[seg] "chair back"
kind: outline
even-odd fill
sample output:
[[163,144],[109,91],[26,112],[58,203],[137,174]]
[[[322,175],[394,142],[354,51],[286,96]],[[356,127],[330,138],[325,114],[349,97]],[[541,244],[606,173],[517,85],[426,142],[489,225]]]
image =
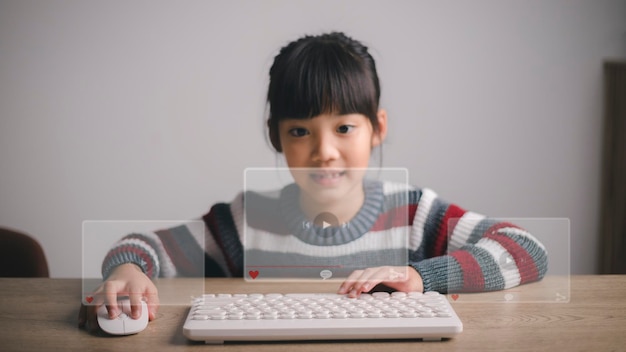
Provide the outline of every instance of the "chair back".
[[29,235],[16,230],[5,228],[0,228],[0,277],[49,277],[48,265],[44,251],[39,242]]

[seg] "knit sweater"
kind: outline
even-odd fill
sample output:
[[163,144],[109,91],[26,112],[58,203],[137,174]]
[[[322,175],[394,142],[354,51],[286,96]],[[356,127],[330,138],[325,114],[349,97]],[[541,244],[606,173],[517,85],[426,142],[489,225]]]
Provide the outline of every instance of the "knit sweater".
[[261,194],[250,191],[238,194],[232,202],[215,204],[202,218],[206,228],[205,234],[194,234],[186,224],[149,233],[131,233],[116,243],[106,256],[102,266],[103,277],[107,278],[115,267],[124,263],[135,263],[151,278],[181,276],[234,277],[257,278],[262,267],[262,275],[275,277],[288,274],[297,277],[307,274],[302,271],[268,269],[289,267],[316,268],[319,277],[320,267],[356,269],[362,266],[395,265],[407,265],[414,268],[422,278],[425,291],[454,292],[478,292],[504,289],[539,280],[546,274],[548,261],[545,247],[527,231],[513,224],[494,220],[442,200],[431,189],[408,187],[387,182],[372,181],[364,183],[365,201],[358,213],[345,225],[334,227],[319,227],[309,221],[298,206],[299,189],[293,183],[278,192]]

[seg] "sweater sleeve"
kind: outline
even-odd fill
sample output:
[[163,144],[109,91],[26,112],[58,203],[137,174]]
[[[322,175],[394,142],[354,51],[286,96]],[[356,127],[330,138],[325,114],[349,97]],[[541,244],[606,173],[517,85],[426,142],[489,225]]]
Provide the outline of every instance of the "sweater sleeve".
[[218,277],[241,276],[243,262],[242,249],[238,228],[233,215],[242,212],[242,196],[240,195],[231,203],[218,203],[211,207],[210,211],[199,220],[183,223],[177,226],[150,232],[129,234],[122,238],[109,250],[102,264],[102,275],[105,280],[117,266],[127,263],[137,264],[149,278],[166,277],[196,277],[200,276],[211,277]]
[[457,292],[476,292],[506,289],[530,282],[541,280],[547,271],[548,261],[546,249],[537,239],[525,230],[511,223],[498,221],[464,209],[442,200],[431,190],[425,188],[421,193],[412,225],[410,245],[410,265],[419,272],[423,280],[425,291],[436,291],[444,293]]
[[200,244],[204,241],[200,234],[195,233],[197,226],[182,224],[177,226],[158,230],[151,232],[132,233],[125,236],[113,245],[105,257],[102,266],[102,276],[106,279],[117,266],[127,263],[137,264],[149,278],[181,276],[196,276],[203,271],[204,252]]

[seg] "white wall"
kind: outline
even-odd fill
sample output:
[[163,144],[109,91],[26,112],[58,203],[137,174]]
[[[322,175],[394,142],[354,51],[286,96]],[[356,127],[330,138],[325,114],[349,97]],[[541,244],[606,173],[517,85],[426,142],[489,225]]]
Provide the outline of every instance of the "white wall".
[[339,29],[368,44],[377,61],[382,83],[383,104],[390,114],[390,134],[384,149],[384,166],[409,167],[411,183],[435,189],[442,197],[469,209],[497,217],[565,217],[571,220],[572,273],[592,273],[596,270],[602,117],[602,63],[606,58],[626,57],[626,0],[602,0],[342,1],[44,1],[0,0],[0,224],[31,232],[44,246],[53,277],[79,277],[81,273],[81,225],[84,220],[163,220],[197,218],[214,202],[230,200],[241,187],[244,167],[281,165],[266,141],[263,126],[267,70],[279,47],[303,34]]

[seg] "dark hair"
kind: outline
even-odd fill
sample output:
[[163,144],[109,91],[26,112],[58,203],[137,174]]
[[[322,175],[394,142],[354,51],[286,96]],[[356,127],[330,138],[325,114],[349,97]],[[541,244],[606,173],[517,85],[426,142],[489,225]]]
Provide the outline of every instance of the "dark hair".
[[375,131],[379,130],[377,115],[380,96],[380,86],[374,60],[364,45],[342,33],[333,32],[316,36],[305,36],[284,46],[275,58],[269,73],[270,77],[267,99],[269,106],[268,124],[270,141],[278,152],[282,151],[278,130],[279,121],[286,119],[307,119],[326,113],[335,113],[339,114],[360,113],[369,118]]

